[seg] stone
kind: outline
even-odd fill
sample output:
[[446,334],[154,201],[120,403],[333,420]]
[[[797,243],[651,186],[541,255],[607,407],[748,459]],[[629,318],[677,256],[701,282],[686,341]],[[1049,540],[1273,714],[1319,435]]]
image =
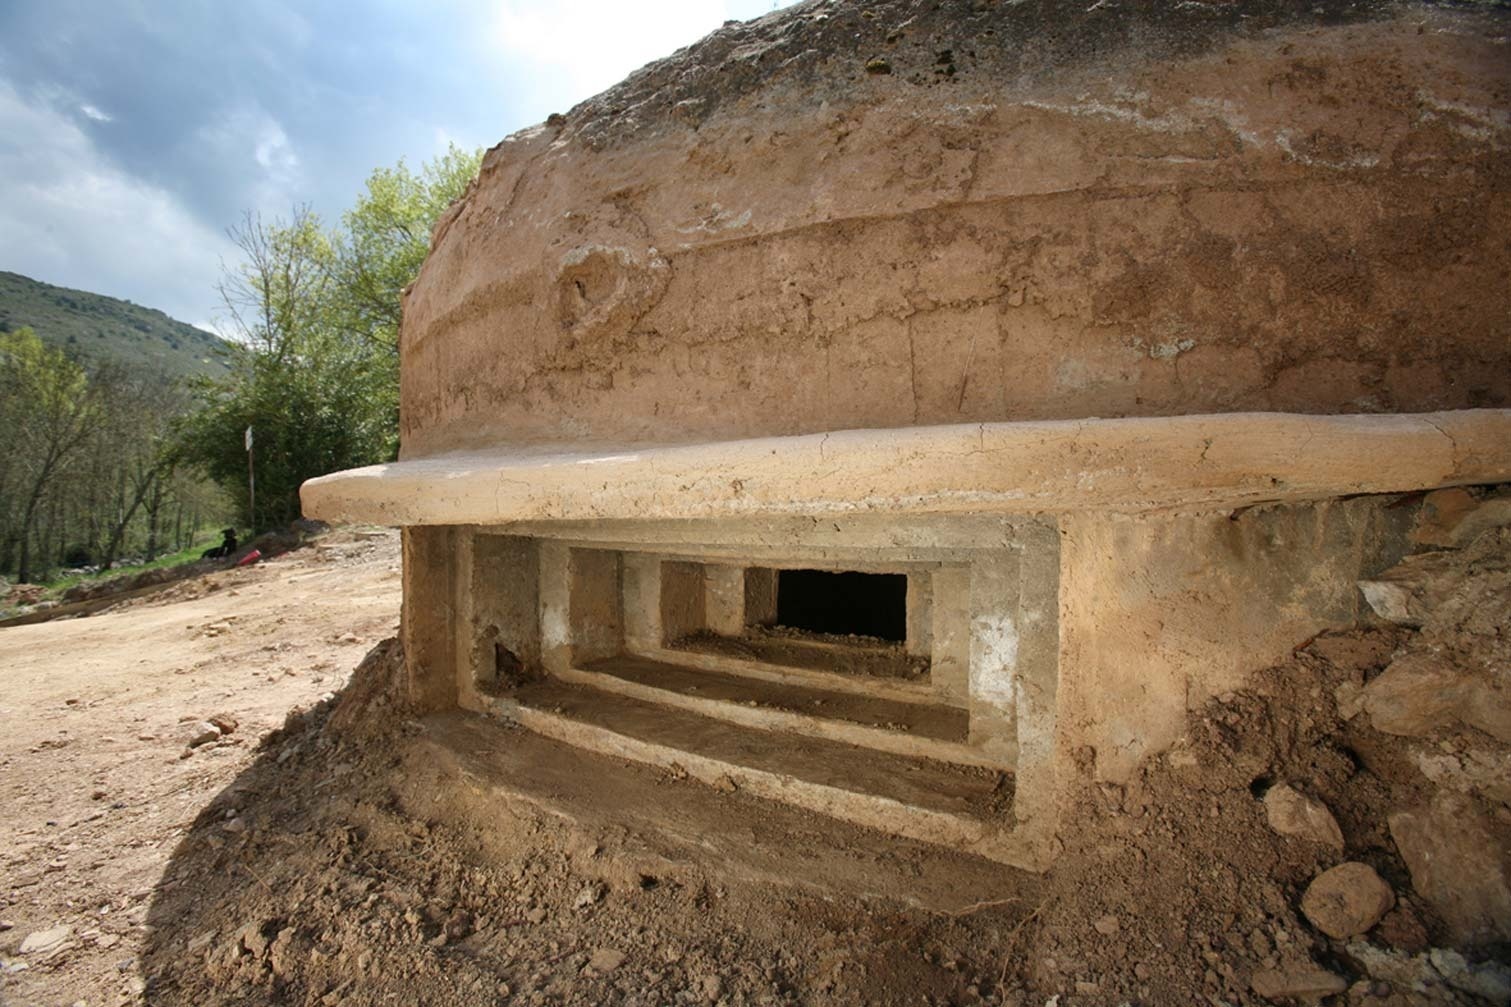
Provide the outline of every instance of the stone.
[[1344,939],[1362,934],[1374,926],[1395,904],[1394,894],[1390,887],[1369,865],[1358,862],[1348,862],[1325,871],[1311,882],[1303,896],[1300,908],[1313,925],[1332,937]]
[[574,900],[573,906],[577,909],[584,909],[593,905],[602,900],[606,890],[602,883],[595,882],[586,885],[579,891]]
[[588,964],[591,968],[600,973],[606,973],[614,971],[624,962],[626,956],[623,952],[609,948],[598,948],[592,952]]
[[228,735],[233,733],[239,725],[239,721],[234,717],[228,714],[223,713],[208,718],[208,723],[215,727],[222,735]]
[[1351,720],[1363,711],[1363,687],[1355,682],[1342,682],[1334,691],[1335,704],[1339,717],[1346,721]]
[[190,723],[180,731],[180,739],[186,748],[195,748],[219,739],[221,735],[220,729],[208,721],[197,721]]
[[1114,934],[1119,930],[1120,924],[1119,918],[1114,915],[1104,915],[1095,921],[1093,927],[1096,932],[1104,936],[1110,936]]
[[1251,986],[1255,993],[1267,999],[1274,1000],[1290,998],[1306,1000],[1317,1000],[1323,997],[1343,992],[1347,987],[1345,980],[1328,971],[1312,965],[1278,969],[1269,969],[1258,972],[1252,977]]
[[1472,792],[1489,799],[1492,803],[1511,807],[1511,763],[1497,746],[1470,743],[1451,753],[1424,747],[1414,750],[1411,756],[1414,763],[1424,776],[1439,787],[1462,792]]
[[1476,728],[1501,741],[1511,743],[1511,690],[1490,679],[1484,672],[1454,666],[1446,656],[1433,649],[1404,654],[1365,687],[1359,700],[1373,727],[1386,733],[1419,738],[1458,721]]
[[45,930],[32,932],[21,943],[19,953],[23,955],[41,954],[49,954],[58,950],[72,935],[73,929],[71,925],[61,924]]
[[1400,736],[1420,737],[1452,722],[1460,705],[1459,677],[1452,669],[1426,655],[1412,654],[1392,662],[1387,669],[1368,683],[1362,694],[1362,706],[1375,730]]
[[1414,544],[1447,548],[1462,548],[1484,531],[1511,523],[1511,495],[1479,496],[1464,488],[1456,487],[1434,491],[1426,496],[1410,538]]
[[1460,952],[1449,949],[1434,948],[1429,954],[1429,961],[1449,985],[1501,1007],[1511,1003],[1511,968],[1492,960],[1471,965]]
[[1334,817],[1325,804],[1302,794],[1287,784],[1282,783],[1269,788],[1263,799],[1268,823],[1277,833],[1317,843],[1341,852],[1344,846],[1344,837]]
[[1428,902],[1453,932],[1457,943],[1470,944],[1482,941],[1511,939],[1511,888],[1507,879],[1507,851],[1496,841],[1488,820],[1472,797],[1450,792],[1439,792],[1429,805],[1388,816],[1390,834],[1409,870],[1414,890]]
[[1390,622],[1409,627],[1422,627],[1430,615],[1457,586],[1461,578],[1459,558],[1453,552],[1429,552],[1410,556],[1371,580],[1361,580],[1358,585],[1366,601],[1377,616]]

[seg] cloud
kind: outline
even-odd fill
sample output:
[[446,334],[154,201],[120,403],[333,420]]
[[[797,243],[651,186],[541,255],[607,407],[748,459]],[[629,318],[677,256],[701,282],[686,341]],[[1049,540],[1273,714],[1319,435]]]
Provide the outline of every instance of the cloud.
[[609,88],[638,68],[694,42],[731,19],[757,17],[793,0],[659,0],[652,15],[644,6],[617,0],[580,0],[574,3],[540,3],[533,0],[504,0],[494,6],[482,36],[490,47],[508,61],[511,78],[530,89],[522,97],[533,113],[527,124]]
[[278,0],[207,4],[192,0],[110,3],[87,0],[9,0],[0,8],[0,268],[137,301],[200,324],[212,316],[220,258],[236,259],[222,231],[249,209],[274,219],[305,203],[329,222],[337,221],[373,169],[406,158],[412,166],[444,151],[447,143],[481,147],[568,107],[732,19],[762,15],[786,0],[658,0],[653,9],[616,0],[437,0],[433,5],[374,0],[355,17],[347,5]]
[[0,188],[0,265],[45,281],[127,298],[196,324],[208,325],[216,309],[215,285],[223,257],[229,262],[235,252],[226,236],[200,222],[169,192],[132,177],[110,163],[72,117],[73,108],[43,99],[26,99],[7,81],[0,79],[0,176],[7,180]]

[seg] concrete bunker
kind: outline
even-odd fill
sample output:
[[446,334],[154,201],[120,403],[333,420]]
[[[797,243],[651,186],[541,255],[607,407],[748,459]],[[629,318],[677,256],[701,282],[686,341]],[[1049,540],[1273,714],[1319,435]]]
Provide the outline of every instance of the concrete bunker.
[[[423,710],[467,708],[572,744],[1036,870],[1053,860],[1063,797],[1078,774],[1116,783],[1178,739],[1189,707],[1232,688],[1315,633],[1370,617],[1357,585],[1401,558],[1424,493],[1511,479],[1511,351],[1503,294],[1511,211],[1504,171],[1506,70],[1492,14],[1426,5],[1265,12],[1043,4],[802,5],[719,33],[493,150],[468,196],[444,215],[403,313],[401,461],[312,480],[303,490],[307,514],[404,526],[404,638],[409,698]],[[847,577],[854,608],[821,603]],[[962,54],[944,79],[933,62],[942,50]]]

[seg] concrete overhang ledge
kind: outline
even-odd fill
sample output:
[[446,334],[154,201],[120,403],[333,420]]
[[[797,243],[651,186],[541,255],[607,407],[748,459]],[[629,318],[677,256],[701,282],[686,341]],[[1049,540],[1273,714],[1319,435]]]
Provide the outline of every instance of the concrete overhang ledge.
[[860,513],[1042,513],[1092,511],[1138,512],[1410,491],[1511,480],[1511,409],[1484,409],[1415,414],[1319,415],[1240,413],[1170,417],[985,423],[859,430],[670,446],[583,450],[524,448],[438,455],[344,471],[305,482],[300,493],[305,515],[324,520],[399,525],[499,524],[518,521],[717,518]]

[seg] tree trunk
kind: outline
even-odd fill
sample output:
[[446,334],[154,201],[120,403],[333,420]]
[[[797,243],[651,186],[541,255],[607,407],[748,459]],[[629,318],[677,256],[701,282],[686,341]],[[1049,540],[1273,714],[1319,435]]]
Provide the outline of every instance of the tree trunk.
[[50,465],[46,465],[36,481],[24,509],[20,531],[20,553],[18,565],[18,581],[24,583],[30,583],[32,570],[31,565],[32,557],[31,548],[37,510],[50,475]]
[[159,551],[158,534],[160,513],[163,501],[162,480],[154,477],[152,481],[153,487],[147,502],[148,530],[146,549],[146,560],[149,564],[156,558]]

